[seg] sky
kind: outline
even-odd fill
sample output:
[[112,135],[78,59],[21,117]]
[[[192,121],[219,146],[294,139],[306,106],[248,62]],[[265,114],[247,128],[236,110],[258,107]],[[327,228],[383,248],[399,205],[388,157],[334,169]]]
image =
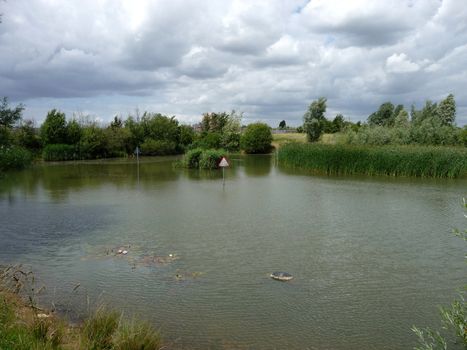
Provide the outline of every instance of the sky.
[[262,120],[276,127],[282,119],[289,125],[301,125],[304,112],[312,101],[322,96],[327,98],[327,117],[331,119],[339,112],[350,121],[364,120],[384,102],[402,103],[408,110],[413,103],[420,109],[426,100],[438,101],[453,93],[457,104],[457,125],[467,125],[467,11],[466,0],[146,0],[0,0],[0,96],[8,96],[12,104],[23,103],[26,107],[23,118],[34,119],[39,125],[49,109],[56,108],[65,112],[68,117],[87,115],[103,123],[109,122],[116,114],[125,117],[138,111],[156,112],[176,117],[182,123],[200,122],[203,112],[242,111],[244,124]]

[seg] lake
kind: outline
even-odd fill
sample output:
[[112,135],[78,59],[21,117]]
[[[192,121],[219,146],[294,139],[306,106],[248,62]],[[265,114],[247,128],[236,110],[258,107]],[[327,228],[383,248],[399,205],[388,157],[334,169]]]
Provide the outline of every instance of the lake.
[[[445,180],[374,177],[322,177],[276,166],[274,156],[232,156],[223,187],[221,171],[204,172],[173,167],[174,158],[143,158],[138,168],[134,160],[96,161],[38,165],[26,171],[9,173],[0,179],[0,264],[22,263],[32,269],[40,283],[47,287],[39,299],[49,308],[53,301],[57,310],[74,320],[84,317],[89,307],[103,303],[154,323],[173,347],[179,349],[406,349],[415,346],[416,338],[410,329],[413,325],[439,327],[438,306],[449,302],[465,284],[466,268],[464,258],[465,244],[452,234],[452,228],[466,228],[462,200],[466,195],[467,180]],[[272,271],[285,271],[295,275],[291,282],[275,282],[269,276]],[[126,255],[116,253],[123,248],[129,251]]]

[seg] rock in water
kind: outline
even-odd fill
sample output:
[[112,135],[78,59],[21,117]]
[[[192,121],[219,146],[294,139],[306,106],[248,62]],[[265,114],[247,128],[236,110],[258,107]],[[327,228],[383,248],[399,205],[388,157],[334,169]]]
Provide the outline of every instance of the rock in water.
[[286,272],[274,272],[272,273],[271,273],[270,277],[276,280],[283,281],[288,281],[294,278],[293,277],[291,274],[290,274]]

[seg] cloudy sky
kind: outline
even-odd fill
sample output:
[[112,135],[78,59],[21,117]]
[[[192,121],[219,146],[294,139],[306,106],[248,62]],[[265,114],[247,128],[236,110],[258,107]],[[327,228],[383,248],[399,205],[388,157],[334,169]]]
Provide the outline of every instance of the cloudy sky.
[[300,125],[307,105],[320,96],[328,97],[328,118],[340,113],[350,120],[363,120],[383,102],[388,101],[421,107],[426,99],[438,101],[451,92],[455,95],[458,108],[458,125],[467,124],[467,8],[465,0],[186,0],[0,0],[0,11],[3,15],[0,27],[0,96],[8,96],[13,103],[23,102],[26,106],[25,117],[41,121],[50,108],[59,108],[69,115],[73,113],[86,114],[108,121],[116,114],[124,116],[138,109],[174,115],[182,122],[197,122],[205,111],[244,111],[245,123],[262,120],[274,126],[283,118],[291,125]]

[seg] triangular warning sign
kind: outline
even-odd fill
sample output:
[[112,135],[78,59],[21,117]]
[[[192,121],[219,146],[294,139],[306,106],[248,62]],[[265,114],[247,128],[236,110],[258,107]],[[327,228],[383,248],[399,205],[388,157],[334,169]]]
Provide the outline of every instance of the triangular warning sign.
[[229,164],[226,159],[227,158],[223,157],[220,162],[219,165],[219,167],[228,167],[229,165]]

